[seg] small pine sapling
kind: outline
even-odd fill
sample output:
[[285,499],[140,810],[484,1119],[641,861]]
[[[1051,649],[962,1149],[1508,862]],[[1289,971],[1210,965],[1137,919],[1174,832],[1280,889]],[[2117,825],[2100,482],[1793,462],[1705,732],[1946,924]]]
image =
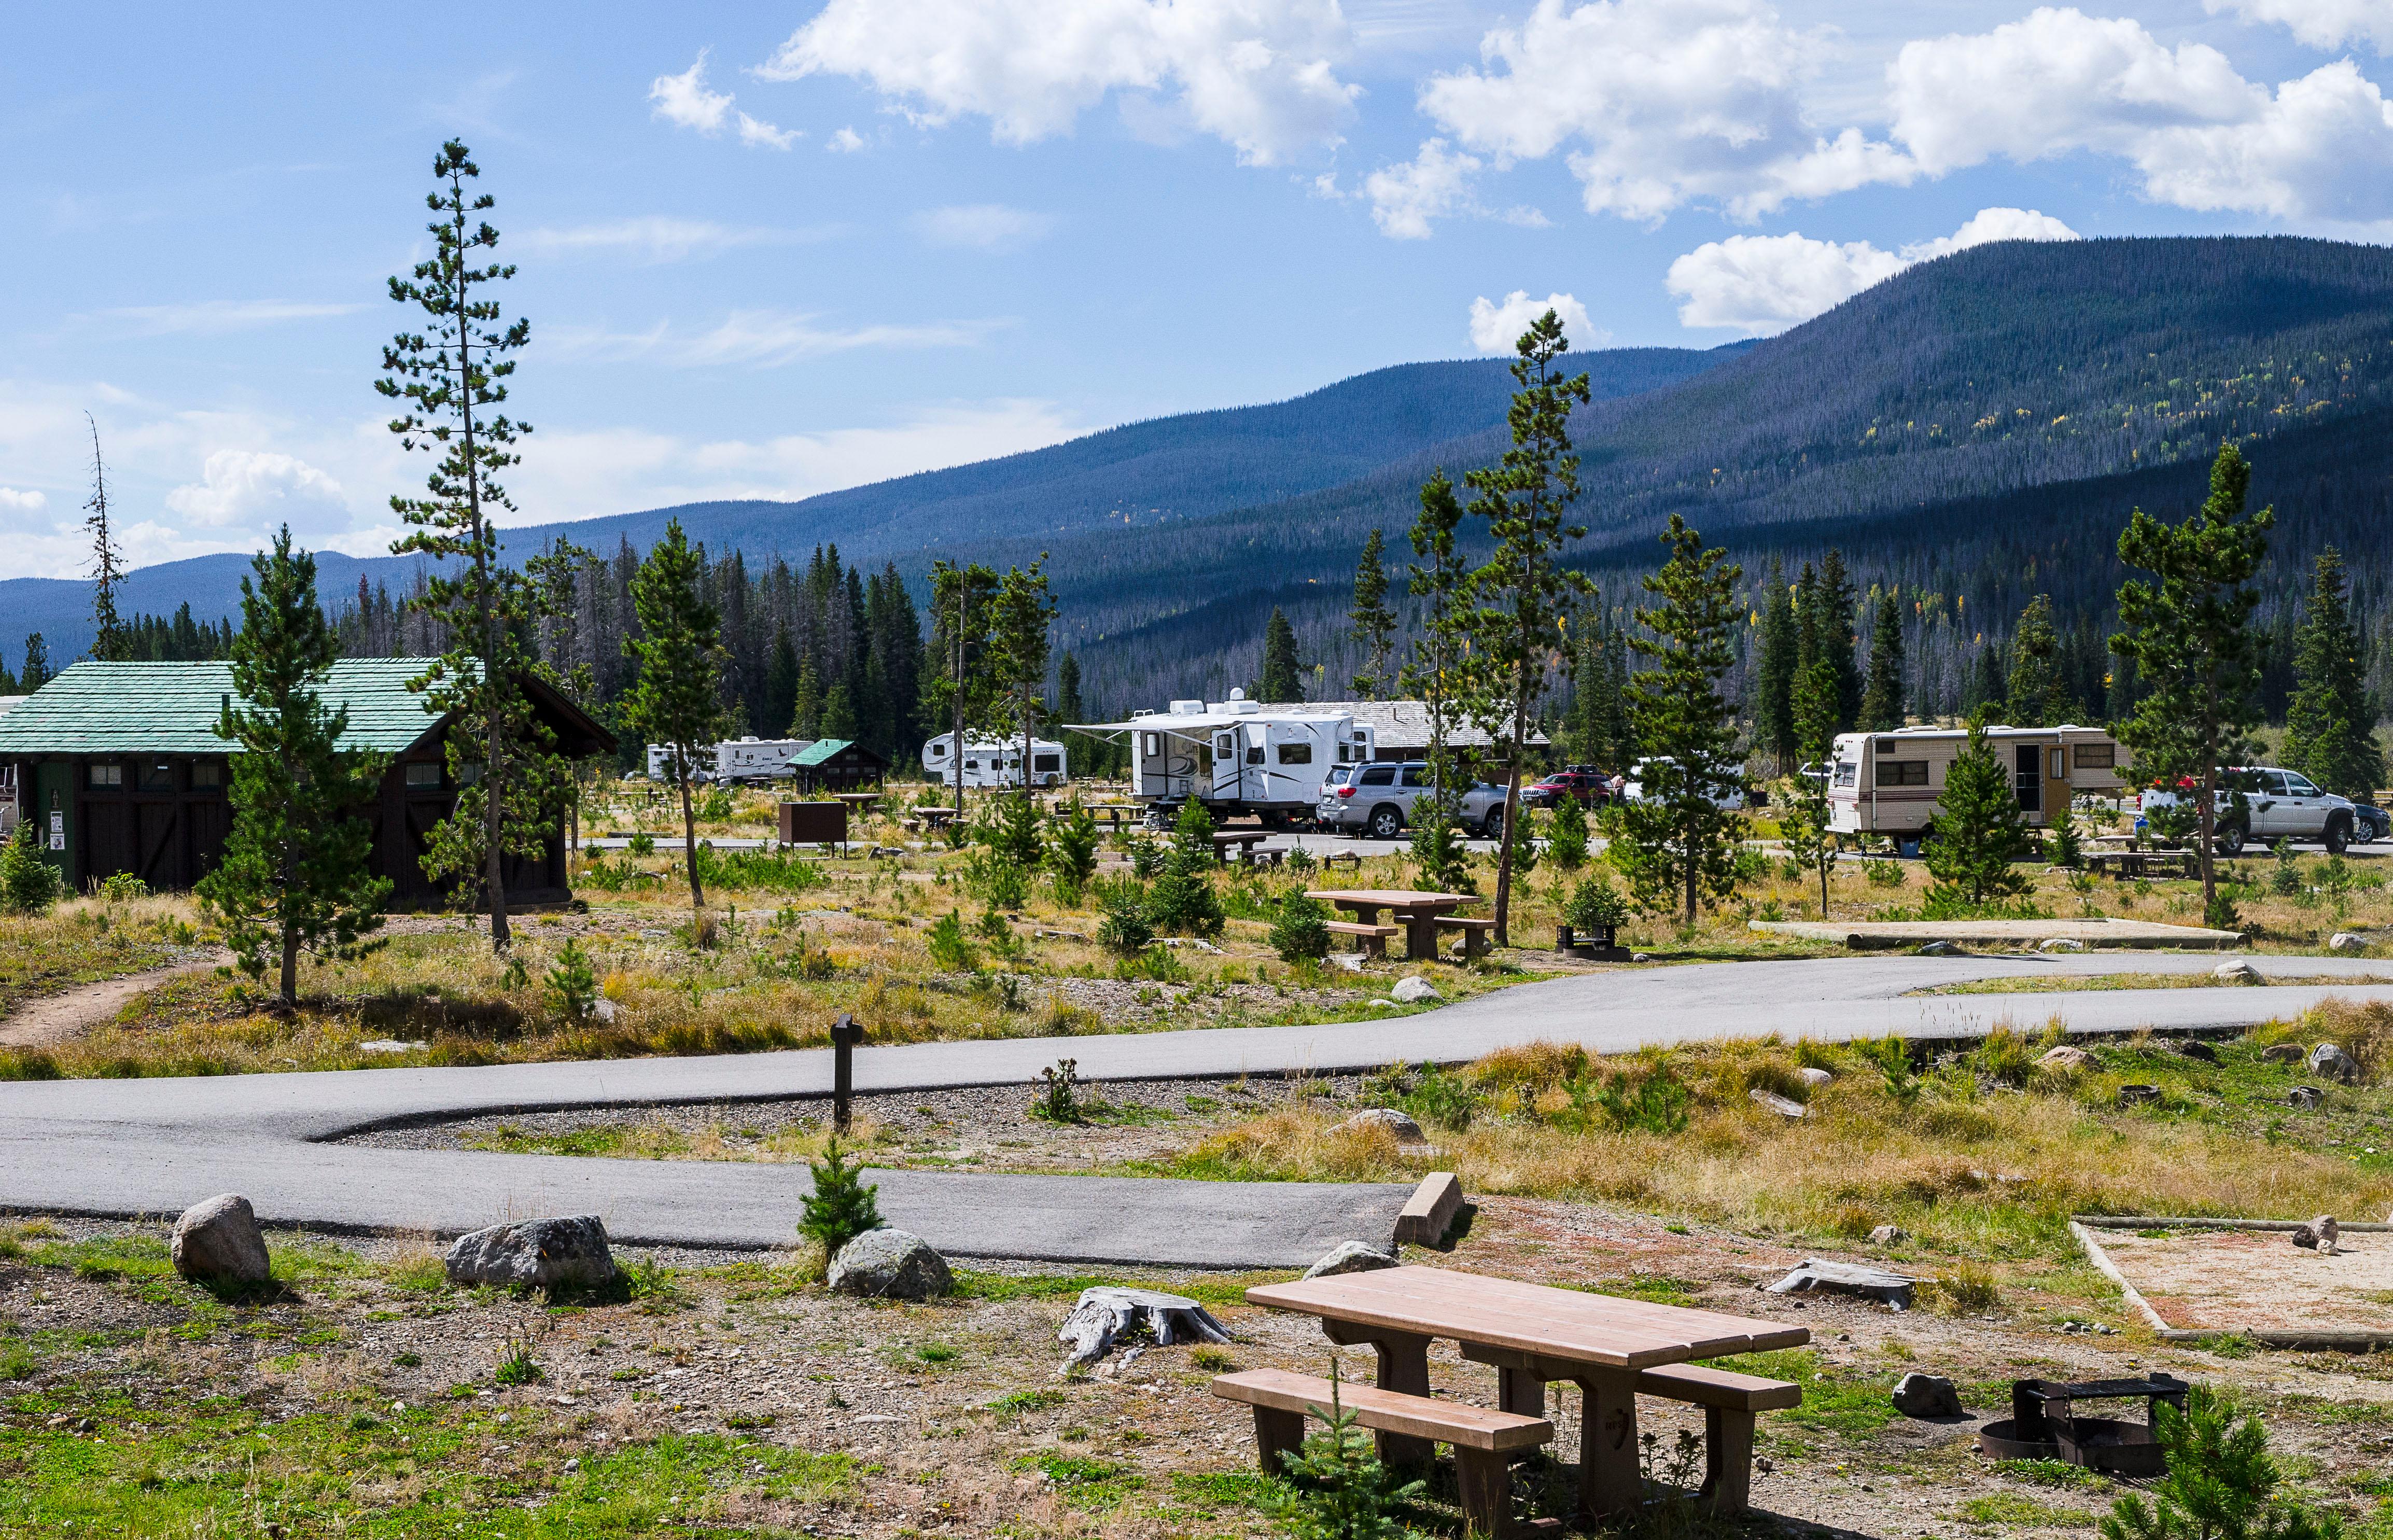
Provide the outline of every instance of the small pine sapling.
[[804,1198],[799,1233],[823,1246],[826,1258],[833,1258],[851,1239],[884,1224],[877,1207],[877,1187],[861,1181],[862,1167],[843,1161],[836,1137],[830,1142],[824,1162],[810,1163],[813,1191]]
[[1181,809],[1165,868],[1149,894],[1145,908],[1146,918],[1157,931],[1211,936],[1221,933],[1227,920],[1210,877],[1214,863],[1211,820],[1203,806],[1192,798]]
[[0,911],[35,916],[44,913],[63,896],[63,885],[56,868],[41,855],[35,821],[28,818],[19,825],[12,838],[0,847]]
[[2050,864],[2057,868],[2073,869],[2083,865],[2082,835],[2072,805],[2064,802],[2055,812],[2049,824],[2047,852]]
[[928,933],[927,944],[933,960],[942,970],[949,972],[972,972],[977,965],[977,953],[968,937],[958,912],[952,909],[935,923]]
[[2149,1506],[2138,1493],[2122,1496],[2099,1524],[2103,1540],[2341,1540],[2342,1521],[2333,1512],[2313,1512],[2300,1502],[2279,1494],[2282,1477],[2267,1449],[2267,1429],[2256,1415],[2234,1423],[2231,1409],[2206,1386],[2190,1388],[2183,1412],[2164,1402],[2154,1405],[2154,1436],[2165,1453],[2167,1472],[2152,1489]]
[[1098,932],[1098,942],[1108,951],[1122,957],[1136,956],[1154,940],[1154,929],[1147,918],[1142,898],[1134,893],[1126,893],[1115,899],[1108,907]]
[[1408,1532],[1393,1510],[1423,1494],[1424,1481],[1404,1481],[1379,1460],[1371,1436],[1357,1426],[1355,1414],[1343,1408],[1339,1365],[1332,1360],[1330,1406],[1307,1409],[1326,1426],[1309,1431],[1300,1451],[1284,1451],[1281,1457],[1295,1490],[1282,1501],[1282,1517],[1297,1540],[1391,1540]]
[[1611,935],[1629,920],[1631,913],[1628,901],[1606,877],[1597,874],[1582,879],[1564,908],[1564,918],[1575,933]]
[[2009,769],[1990,745],[1982,721],[1970,724],[1967,747],[1948,769],[1925,859],[1935,881],[1928,896],[1928,911],[1932,918],[1956,917],[2025,895],[2032,882],[2013,865],[2028,853],[2029,842]]
[[1301,892],[1291,892],[1280,903],[1270,942],[1283,961],[1293,963],[1304,960],[1320,961],[1327,957],[1331,941],[1327,926],[1328,912],[1322,904]]
[[1555,806],[1550,821],[1547,855],[1558,871],[1574,872],[1586,863],[1589,850],[1589,827],[1585,810],[1575,796],[1565,794]]
[[1099,836],[1095,822],[1089,810],[1076,800],[1047,847],[1046,861],[1059,891],[1068,904],[1076,901],[1096,871]]
[[559,952],[556,962],[546,974],[546,991],[551,1004],[560,1017],[576,1025],[585,1024],[593,1013],[598,995],[597,982],[587,954],[577,940],[569,940]]

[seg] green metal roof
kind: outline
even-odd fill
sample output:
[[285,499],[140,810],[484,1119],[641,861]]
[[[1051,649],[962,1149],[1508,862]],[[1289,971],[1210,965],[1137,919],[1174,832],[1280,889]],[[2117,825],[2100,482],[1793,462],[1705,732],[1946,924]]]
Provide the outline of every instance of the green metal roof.
[[[83,662],[63,671],[14,710],[0,715],[0,757],[127,753],[206,754],[227,752],[230,746],[215,732],[224,698],[233,690],[229,662]],[[424,673],[433,660],[422,659],[338,659],[320,692],[329,706],[350,712],[342,748],[395,753],[418,740],[438,720],[406,682]]]
[[821,765],[841,750],[850,746],[854,740],[819,739],[797,754],[788,763],[792,767]]

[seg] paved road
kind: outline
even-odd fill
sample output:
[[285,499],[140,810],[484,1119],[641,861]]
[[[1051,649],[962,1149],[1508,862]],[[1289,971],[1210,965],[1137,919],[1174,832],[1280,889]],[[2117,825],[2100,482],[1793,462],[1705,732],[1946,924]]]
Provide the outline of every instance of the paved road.
[[[790,1240],[807,1184],[804,1168],[396,1150],[335,1142],[361,1129],[480,1114],[820,1097],[831,1087],[827,1051],[738,1056],[195,1078],[0,1083],[0,1209],[115,1216],[170,1213],[216,1191],[242,1191],[270,1221],[334,1229],[414,1231],[443,1235],[535,1213],[597,1212],[623,1243],[768,1247]],[[1393,1062],[1462,1062],[1510,1043],[1569,1040],[1601,1052],[1727,1036],[1966,1038],[2006,1019],[2034,1027],[2058,1011],[2076,1033],[2241,1026],[2306,1009],[2329,994],[2393,1000],[2393,986],[2334,984],[2383,967],[2348,959],[2252,958],[2271,986],[1920,998],[1910,990],[1988,976],[2204,972],[2216,957],[2112,954],[2045,958],[1863,958],[1693,966],[1580,975],[1504,990],[1434,1011],[1378,1022],[1075,1038],[1068,1046],[1088,1080],[1357,1070]],[[877,1175],[886,1217],[957,1256],[1232,1267],[1300,1265],[1345,1237],[1388,1238],[1407,1189],[1385,1184],[1249,1184],[888,1170]],[[868,1047],[857,1059],[858,1090],[891,1090],[1030,1083],[1058,1054],[1053,1039]]]

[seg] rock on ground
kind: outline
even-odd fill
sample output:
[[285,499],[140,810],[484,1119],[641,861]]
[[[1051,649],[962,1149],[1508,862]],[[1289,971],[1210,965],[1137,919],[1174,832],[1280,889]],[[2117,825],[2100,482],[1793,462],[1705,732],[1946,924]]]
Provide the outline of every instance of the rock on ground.
[[1427,1135],[1416,1120],[1400,1110],[1386,1108],[1373,1108],[1358,1112],[1336,1126],[1340,1131],[1363,1132],[1379,1128],[1386,1128],[1401,1144],[1425,1142]]
[[2303,1061],[2307,1052],[2296,1043],[2277,1043],[2265,1048],[2262,1054],[2263,1061],[2276,1063],[2290,1063]]
[[537,1287],[546,1289],[603,1286],[618,1277],[603,1220],[594,1215],[534,1220],[490,1227],[460,1237],[446,1255],[446,1272],[451,1284]]
[[1915,955],[1931,957],[1953,957],[1968,955],[1963,948],[1950,941],[1933,940],[1923,944],[1915,949]]
[[1748,1090],[1749,1099],[1769,1110],[1789,1118],[1800,1118],[1806,1116],[1805,1104],[1762,1088],[1757,1087]]
[[1797,1071],[1798,1077],[1809,1086],[1816,1087],[1829,1083],[1835,1078],[1833,1073],[1824,1068],[1813,1066],[1804,1066]]
[[2181,1039],[2175,1044],[2176,1051],[2184,1057],[2208,1063],[2217,1063],[2217,1051],[2208,1042],[2196,1038]]
[[1875,1228],[1866,1238],[1871,1246],[1883,1248],[1897,1246],[1908,1240],[1908,1233],[1900,1227],[1892,1224],[1883,1224]]
[[1393,1268],[1400,1265],[1399,1259],[1390,1251],[1358,1240],[1343,1241],[1311,1266],[1302,1276],[1307,1279]]
[[2213,976],[2224,982],[2243,984],[2257,984],[2263,982],[2263,975],[2252,963],[2239,959],[2219,964],[2213,971]]
[[2085,941],[2067,937],[2051,937],[2041,942],[2035,949],[2044,953],[2082,953],[2088,949]]
[[2051,1048],[2037,1060],[2039,1066],[2060,1071],[2073,1071],[2087,1068],[2093,1064],[2092,1056],[2084,1050],[2065,1044]]
[[2369,944],[2367,938],[2353,933],[2337,932],[2329,939],[2328,949],[2334,952],[2356,952],[2365,950]]
[[179,1217],[171,1234],[170,1254],[174,1268],[184,1277],[203,1281],[254,1285],[268,1281],[270,1269],[269,1255],[251,1203],[241,1194],[224,1193],[191,1207]]
[[2306,1060],[2307,1065],[2311,1074],[2347,1085],[2357,1083],[2361,1077],[2361,1068],[2356,1060],[2334,1043],[2322,1042],[2311,1049]]
[[2159,1086],[2149,1084],[2124,1084],[2118,1088],[2116,1104],[2123,1107],[2143,1104],[2156,1104],[2163,1099]]
[[2333,1254],[2336,1249],[2340,1228],[2333,1216],[2319,1216],[2295,1228],[2290,1234],[2291,1244],[2299,1248],[2317,1250],[2324,1254]]
[[948,1295],[953,1289],[952,1274],[944,1258],[925,1241],[907,1232],[887,1226],[861,1233],[843,1246],[830,1263],[826,1282],[830,1290],[863,1298],[883,1298],[918,1300]]
[[1442,998],[1440,992],[1427,979],[1412,974],[1399,980],[1391,991],[1392,998],[1402,1003],[1416,1003],[1420,1001]]
[[1954,1382],[1948,1378],[1914,1372],[1905,1375],[1892,1391],[1894,1408],[1907,1417],[1925,1419],[1966,1416]]

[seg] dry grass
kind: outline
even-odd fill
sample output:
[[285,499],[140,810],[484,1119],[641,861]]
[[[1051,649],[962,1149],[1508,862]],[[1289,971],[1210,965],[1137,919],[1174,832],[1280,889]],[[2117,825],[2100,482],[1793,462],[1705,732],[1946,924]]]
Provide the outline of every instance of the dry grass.
[[185,896],[110,901],[93,896],[60,904],[43,916],[0,916],[0,1016],[24,999],[90,983],[160,967],[174,961],[201,942],[196,906]]
[[[2279,1102],[2300,1072],[2259,1061],[2264,1036],[2224,1047],[2215,1066],[2138,1044],[2095,1049],[2100,1068],[2071,1078],[2033,1070],[2028,1035],[2013,1033],[1964,1060],[1931,1072],[1907,1099],[1857,1050],[1747,1040],[1586,1062],[1576,1048],[1517,1049],[1469,1066],[1456,1077],[1471,1091],[1466,1127],[1432,1127],[1435,1156],[1406,1154],[1383,1133],[1340,1132],[1327,1114],[1294,1105],[1216,1133],[1191,1149],[1176,1168],[1185,1175],[1292,1180],[1404,1180],[1434,1166],[1457,1171],[1470,1191],[1602,1200],[1761,1233],[1850,1242],[1880,1224],[1896,1223],[1932,1250],[1985,1257],[2064,1254],[2068,1214],[2092,1212],[2277,1217],[2383,1212],[2393,1196],[2393,1160],[2330,1153],[2324,1135],[2393,1111],[2393,1094],[2373,1089],[2336,1092],[2328,1113],[2294,1126]],[[1588,1103],[1590,1090],[1615,1083],[1628,1090],[1665,1073],[1693,1092],[1680,1130],[1628,1126]],[[2282,1030],[2313,1038],[2343,1033],[2382,1053],[2393,1010],[2335,1006]],[[1746,1093],[1757,1086],[1800,1097],[1798,1059],[1833,1065],[1835,1080],[1808,1091],[1807,1116],[1792,1120],[1756,1104]],[[2117,1111],[2117,1086],[2129,1079],[2163,1085],[2164,1102],[2157,1111]],[[1416,1090],[1408,1103],[1422,1116],[1437,1103]]]

